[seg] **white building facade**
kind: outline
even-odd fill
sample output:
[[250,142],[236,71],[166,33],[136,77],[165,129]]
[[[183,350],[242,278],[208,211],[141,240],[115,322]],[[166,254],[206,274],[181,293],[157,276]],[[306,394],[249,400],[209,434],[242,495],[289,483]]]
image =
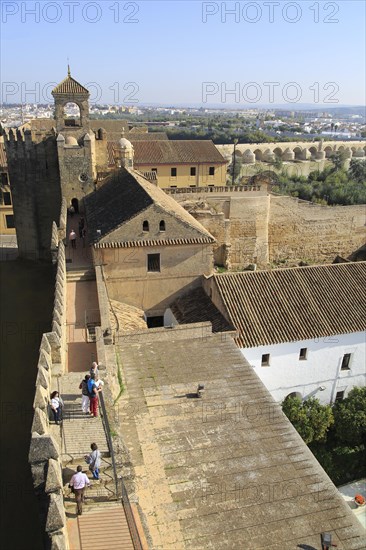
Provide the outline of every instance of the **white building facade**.
[[357,332],[294,342],[240,349],[243,354],[276,401],[281,402],[290,394],[295,394],[303,399],[315,397],[323,404],[333,403],[337,400],[347,397],[349,391],[356,386],[363,387],[366,383],[366,341],[365,332]]

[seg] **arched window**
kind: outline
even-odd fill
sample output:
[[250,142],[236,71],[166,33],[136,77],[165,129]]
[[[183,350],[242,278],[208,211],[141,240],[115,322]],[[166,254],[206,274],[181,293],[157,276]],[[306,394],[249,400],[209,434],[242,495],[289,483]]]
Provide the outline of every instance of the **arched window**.
[[166,230],[165,223],[164,219],[163,221],[162,219],[159,224],[159,231],[161,231],[162,232]]
[[76,103],[72,102],[69,102],[64,105],[63,109],[64,125],[68,127],[70,126],[75,127],[80,127],[81,125],[81,117],[80,108]]
[[143,223],[143,232],[148,232],[149,230],[149,223],[146,219]]

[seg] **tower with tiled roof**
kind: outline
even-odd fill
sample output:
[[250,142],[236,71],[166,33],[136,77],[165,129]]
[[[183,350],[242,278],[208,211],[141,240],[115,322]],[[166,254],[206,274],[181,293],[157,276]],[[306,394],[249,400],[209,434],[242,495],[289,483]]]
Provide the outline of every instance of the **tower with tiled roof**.
[[[54,97],[55,107],[56,131],[59,132],[74,132],[81,133],[82,129],[88,132],[90,131],[89,120],[89,91],[71,76],[70,67],[68,67],[68,76],[52,90],[52,96]],[[64,111],[65,107],[69,103],[75,103],[79,109],[80,113],[79,119],[67,118]]]
[[[57,152],[59,161],[60,179],[62,194],[69,206],[73,205],[77,211],[79,201],[94,189],[94,181],[96,177],[95,144],[95,136],[90,127],[89,114],[89,91],[71,76],[70,67],[68,67],[68,76],[51,91],[55,101],[55,114],[57,138]],[[68,117],[64,107],[71,103],[79,110],[79,117]]]

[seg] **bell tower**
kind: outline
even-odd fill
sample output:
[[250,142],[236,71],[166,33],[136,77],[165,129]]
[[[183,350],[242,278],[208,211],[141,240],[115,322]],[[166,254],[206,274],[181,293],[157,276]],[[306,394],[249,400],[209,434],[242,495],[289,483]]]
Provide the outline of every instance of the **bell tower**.
[[[68,65],[68,76],[51,91],[55,101],[56,132],[71,133],[76,139],[81,136],[84,130],[84,134],[90,131],[89,118],[89,99],[90,95],[88,90],[71,77],[70,67]],[[65,106],[71,102],[76,107],[75,111],[79,111],[78,115],[68,117],[65,111]]]
[[83,197],[93,191],[96,178],[95,136],[90,127],[89,114],[89,91],[71,76],[70,67],[68,67],[68,76],[53,89],[52,94],[55,101],[56,139],[59,164],[61,191],[67,202],[68,208],[72,203],[75,207]]

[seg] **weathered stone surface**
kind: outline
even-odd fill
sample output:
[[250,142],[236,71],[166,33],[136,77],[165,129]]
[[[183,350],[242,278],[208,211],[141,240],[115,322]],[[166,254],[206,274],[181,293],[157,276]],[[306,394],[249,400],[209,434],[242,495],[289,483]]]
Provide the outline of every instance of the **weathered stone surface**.
[[52,362],[50,354],[51,353],[51,349],[49,345],[49,343],[47,339],[45,339],[48,345],[49,349],[49,353],[44,350],[45,349],[41,349],[39,357],[38,365],[38,369],[41,366],[45,368],[48,372],[50,370],[52,366]]
[[67,536],[67,535],[64,528],[61,532],[58,532],[54,534],[50,534],[51,542],[51,550],[69,550],[69,546]]
[[59,336],[54,332],[48,332],[50,333],[46,333],[47,338],[51,346],[51,353],[52,361],[53,363],[57,363],[61,361],[61,357],[60,352],[61,345]]
[[62,337],[62,330],[60,324],[55,320],[53,320],[52,325],[52,331],[56,333],[61,340]]
[[33,404],[33,408],[37,408],[37,407],[43,410],[47,409],[47,408],[49,401],[49,392],[42,386],[41,385],[37,385],[36,387],[34,400]]
[[50,355],[51,351],[51,347],[45,334],[43,334],[40,347],[40,351],[44,350],[43,351],[47,354]]
[[40,435],[44,435],[44,434],[48,433],[49,425],[48,419],[47,416],[43,410],[37,407],[34,412],[34,414],[32,426],[32,433],[35,432]]
[[66,522],[65,511],[64,507],[63,498],[61,494],[51,493],[49,506],[45,530],[50,533],[51,532],[57,531],[63,528]]
[[63,486],[62,480],[62,476],[60,463],[57,460],[51,459],[48,462],[48,468],[46,482],[45,492],[50,493],[57,492],[61,490]]
[[33,481],[33,485],[36,490],[39,491],[39,490],[44,491],[44,487],[46,479],[47,465],[47,461],[43,461],[45,462],[42,462],[31,464],[31,469]]
[[29,456],[28,458],[30,463],[38,462],[47,461],[51,458],[56,459],[59,457],[59,451],[58,446],[56,442],[52,436],[48,434],[40,435],[36,433],[32,433],[32,436],[30,446]]
[[43,366],[39,365],[38,370],[38,372],[36,380],[36,386],[41,385],[44,389],[49,390],[49,381],[50,383],[49,372]]

